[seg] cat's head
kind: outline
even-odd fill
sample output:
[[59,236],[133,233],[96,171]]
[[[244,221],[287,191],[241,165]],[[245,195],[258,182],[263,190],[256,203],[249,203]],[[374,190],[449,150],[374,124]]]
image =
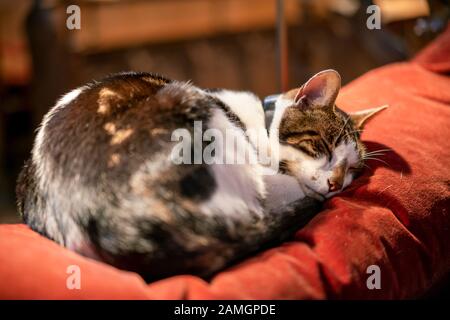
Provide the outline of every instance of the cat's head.
[[366,110],[351,114],[346,113],[334,105],[341,86],[341,78],[335,70],[325,70],[315,75],[299,88],[291,90],[281,95],[275,103],[275,113],[270,129],[271,139],[279,140],[279,150],[280,170],[296,178],[307,195],[321,199],[330,197],[349,185],[357,174],[363,169],[366,150],[360,139],[361,130],[368,119],[386,107],[382,107]]

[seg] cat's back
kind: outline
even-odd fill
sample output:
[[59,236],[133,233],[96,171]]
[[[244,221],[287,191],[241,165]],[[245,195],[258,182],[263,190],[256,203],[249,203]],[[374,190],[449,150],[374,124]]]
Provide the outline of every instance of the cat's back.
[[[147,73],[122,73],[86,85],[70,92],[60,99],[45,117],[39,130],[33,150],[33,161],[38,166],[49,166],[49,176],[52,169],[59,168],[62,176],[69,178],[77,177],[87,183],[98,183],[99,172],[104,172],[103,176],[120,172],[118,178],[126,176],[125,172],[133,172],[143,159],[151,158],[172,145],[171,133],[178,128],[190,129],[192,120],[204,120],[208,117],[209,109],[208,101],[201,102],[206,99],[196,88],[183,83],[175,82],[159,76]],[[189,104],[192,99],[195,103]]]

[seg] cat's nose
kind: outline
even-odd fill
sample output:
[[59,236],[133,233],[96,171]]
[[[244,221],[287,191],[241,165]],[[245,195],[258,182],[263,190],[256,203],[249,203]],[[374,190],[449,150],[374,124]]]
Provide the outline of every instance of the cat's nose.
[[329,192],[339,191],[342,188],[342,184],[337,181],[333,179],[328,179]]

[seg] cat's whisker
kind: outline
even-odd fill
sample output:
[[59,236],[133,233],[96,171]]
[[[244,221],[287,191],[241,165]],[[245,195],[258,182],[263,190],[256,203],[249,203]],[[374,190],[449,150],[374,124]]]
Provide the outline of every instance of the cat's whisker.
[[370,154],[368,155],[381,152],[388,152],[393,150],[391,149],[377,149],[379,150],[375,150],[367,152],[366,154]]
[[380,153],[382,152],[378,153],[373,153],[367,154],[364,156],[383,156],[386,154],[384,153]]
[[391,166],[385,161],[377,158],[371,157],[367,157],[369,158],[364,158],[364,160],[373,160],[381,162],[389,166]]
[[[371,155],[366,154],[361,158],[366,159],[376,158],[377,154],[369,154]],[[382,156],[384,154],[381,154],[378,156]]]
[[381,149],[373,150],[370,152],[377,151],[392,151],[392,149],[388,148],[384,148],[386,149]]
[[365,159],[374,158],[378,158],[384,156],[384,154],[373,154],[369,155],[366,155],[362,158]]
[[383,153],[387,152],[382,150],[379,150],[375,151],[367,152],[367,154],[382,153]]
[[385,151],[392,151],[389,149],[379,149],[381,150],[376,150],[371,152],[367,152],[364,156],[365,158],[369,157],[378,156],[383,156],[385,155]]

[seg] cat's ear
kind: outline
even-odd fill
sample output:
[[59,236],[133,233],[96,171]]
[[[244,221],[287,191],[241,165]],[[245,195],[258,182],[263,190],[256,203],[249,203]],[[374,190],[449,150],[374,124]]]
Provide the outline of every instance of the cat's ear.
[[294,100],[299,107],[333,107],[341,86],[341,78],[338,72],[332,69],[328,69],[318,73],[308,80],[298,91]]
[[352,113],[349,114],[354,124],[357,129],[363,129],[364,125],[366,124],[367,120],[371,118],[376,114],[380,112],[388,107],[388,105],[382,105],[384,106],[364,110]]

